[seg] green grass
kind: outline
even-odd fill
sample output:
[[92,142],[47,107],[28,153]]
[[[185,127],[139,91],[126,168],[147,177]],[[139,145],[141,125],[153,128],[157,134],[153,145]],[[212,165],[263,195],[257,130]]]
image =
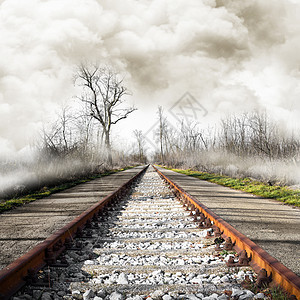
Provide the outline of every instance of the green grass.
[[83,183],[99,178],[106,176],[128,169],[132,168],[134,167],[126,167],[124,168],[111,170],[104,173],[96,174],[83,178],[69,182],[64,183],[53,187],[45,187],[40,190],[21,197],[11,199],[7,200],[2,200],[2,202],[0,202],[0,213],[10,210],[23,205],[37,200],[46,197],[50,195],[64,190],[75,186],[79,184]]
[[271,288],[270,288],[263,292],[267,295],[269,299],[276,300],[289,300],[290,298],[290,297],[281,287],[275,286]]
[[255,195],[280,201],[286,204],[292,205],[300,207],[300,190],[292,190],[287,187],[284,187],[276,185],[269,185],[259,181],[253,180],[249,178],[232,178],[228,176],[211,173],[195,171],[188,169],[189,170],[175,169],[169,169],[176,172],[195,177],[199,179],[204,180],[235,189],[254,194]]

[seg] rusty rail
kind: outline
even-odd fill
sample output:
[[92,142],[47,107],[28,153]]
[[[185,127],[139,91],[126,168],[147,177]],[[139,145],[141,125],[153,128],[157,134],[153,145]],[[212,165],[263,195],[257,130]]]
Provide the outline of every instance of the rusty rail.
[[52,259],[56,259],[66,247],[68,240],[73,238],[79,230],[85,227],[86,223],[90,220],[97,217],[105,207],[123,197],[133,182],[147,170],[148,165],[137,174],[116,190],[85,211],[68,224],[56,232],[44,241],[0,271],[0,300],[7,300],[26,284],[26,279],[31,271],[36,272],[47,265],[47,260]]
[[273,283],[279,285],[286,290],[289,294],[294,295],[300,300],[300,277],[293,272],[244,235],[237,230],[216,214],[189,194],[181,187],[171,180],[159,170],[153,166],[160,176],[175,190],[179,197],[183,198],[201,212],[215,224],[226,237],[230,237],[235,245],[235,249],[238,251],[246,250],[247,253],[251,260],[250,264],[256,272],[261,268],[265,269],[270,276],[271,274]]

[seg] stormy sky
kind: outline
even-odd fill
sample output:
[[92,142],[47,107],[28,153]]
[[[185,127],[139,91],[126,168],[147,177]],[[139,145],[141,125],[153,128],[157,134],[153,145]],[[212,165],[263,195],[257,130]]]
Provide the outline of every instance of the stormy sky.
[[1,0],[0,8],[0,154],[22,151],[31,143],[43,124],[52,118],[62,105],[70,100],[78,92],[74,87],[72,79],[76,66],[84,60],[111,65],[121,73],[133,95],[128,100],[139,109],[115,130],[114,135],[123,136],[138,128],[147,131],[155,121],[157,106],[162,104],[167,112],[185,92],[189,92],[207,111],[207,120],[213,122],[223,115],[259,109],[266,110],[284,126],[297,128],[300,115],[300,0],[294,0],[139,0],[25,0]]

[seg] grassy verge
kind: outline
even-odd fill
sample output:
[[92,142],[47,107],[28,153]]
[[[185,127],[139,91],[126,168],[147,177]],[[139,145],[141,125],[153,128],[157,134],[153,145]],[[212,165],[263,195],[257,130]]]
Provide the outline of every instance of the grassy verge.
[[249,178],[232,178],[224,175],[195,171],[188,169],[189,170],[175,169],[169,169],[176,172],[195,177],[199,179],[204,180],[235,189],[243,191],[267,198],[274,199],[283,202],[287,204],[296,206],[300,207],[300,190],[292,190],[287,187],[285,187],[274,185],[271,186],[262,182],[253,180]]
[[68,182],[52,187],[45,187],[40,190],[21,197],[14,198],[7,200],[3,200],[0,204],[0,213],[14,208],[39,199],[46,197],[50,195],[64,190],[75,186],[79,184],[83,183],[99,178],[106,176],[125,170],[129,169],[134,167],[124,167],[126,168],[110,170],[104,173],[96,174],[83,178]]

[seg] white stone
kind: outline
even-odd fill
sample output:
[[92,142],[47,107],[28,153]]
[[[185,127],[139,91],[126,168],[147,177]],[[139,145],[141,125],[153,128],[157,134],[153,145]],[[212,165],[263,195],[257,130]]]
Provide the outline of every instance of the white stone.
[[158,269],[160,270],[156,270],[151,273],[153,274],[151,275],[156,276],[162,273],[162,270]]
[[161,298],[164,294],[165,293],[161,290],[157,290],[152,293],[150,295],[152,299],[157,299]]
[[[143,298],[141,296],[137,295],[132,297],[126,298],[126,300],[143,300]],[[148,297],[147,299],[149,299]]]
[[105,280],[104,283],[104,284],[109,285],[114,284],[114,280],[113,280],[109,278],[110,279]]
[[131,281],[135,279],[135,277],[131,272],[127,277],[128,280]]
[[162,298],[162,300],[172,300],[173,298],[169,295],[164,295]]
[[103,300],[103,298],[96,296],[92,299],[95,300]]
[[254,295],[254,293],[248,290],[246,290],[246,294],[241,295],[239,298],[241,300],[249,300],[253,299]]
[[85,300],[92,299],[90,298],[94,297],[94,292],[90,289],[86,291],[85,292],[83,295],[83,299]]
[[265,295],[263,293],[259,293],[257,294],[252,298],[257,299],[265,299]]
[[[141,296],[137,295],[135,296],[133,296],[132,299],[135,300],[143,300],[143,298]],[[148,297],[147,299],[149,299]]]
[[186,295],[186,298],[192,300],[198,300],[200,299],[196,296],[192,294],[188,295]]
[[196,296],[201,299],[205,296],[201,293],[197,293]]
[[187,277],[186,279],[189,281],[195,277],[196,275],[194,273],[190,273]]
[[73,291],[72,292],[72,297],[75,299],[83,299],[83,298],[79,290],[75,290]]
[[83,264],[88,265],[93,265],[96,263],[92,260],[87,260],[83,262],[85,263]]
[[128,278],[126,274],[124,273],[120,273],[116,281],[118,285],[119,284],[128,284]]
[[173,298],[177,299],[178,297],[178,293],[175,291],[170,291],[168,294]]
[[95,284],[101,284],[102,283],[102,279],[95,278],[91,281]]
[[183,266],[181,265],[185,265],[185,261],[182,259],[178,259],[177,262],[177,264]]
[[189,281],[193,284],[201,284],[202,283],[202,279],[197,277],[192,279]]
[[229,282],[230,280],[228,275],[224,275],[226,276],[221,277],[220,281],[224,283],[225,282]]
[[213,278],[212,281],[215,285],[216,284],[220,283],[220,278],[221,277],[217,276]]
[[243,294],[244,292],[244,291],[239,289],[233,288],[232,291],[232,297],[237,297]]
[[113,292],[109,297],[110,300],[122,300],[124,299],[123,295],[117,292]]

